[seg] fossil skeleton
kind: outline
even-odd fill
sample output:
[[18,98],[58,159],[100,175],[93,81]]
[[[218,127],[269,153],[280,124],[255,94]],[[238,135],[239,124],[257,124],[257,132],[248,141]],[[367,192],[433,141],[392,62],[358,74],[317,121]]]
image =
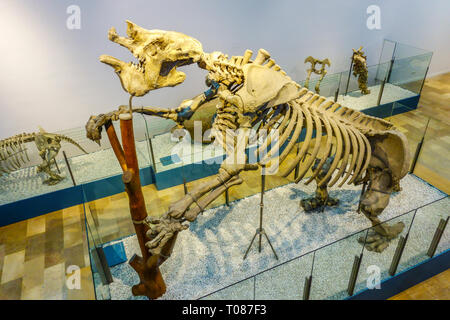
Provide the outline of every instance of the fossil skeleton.
[[368,72],[366,58],[367,58],[362,50],[362,46],[357,50],[353,49],[353,54],[352,58],[353,66],[353,75],[358,78],[358,84],[359,88],[361,91],[361,93],[365,95],[370,93],[370,91],[367,87],[368,76]]
[[[327,73],[327,70],[325,69],[326,65],[331,66],[331,63],[328,58],[321,60],[316,59],[311,56],[309,56],[305,59],[304,63],[311,63],[311,67],[307,70],[307,77],[304,86],[305,88],[309,88],[309,83],[312,72],[313,73],[320,75],[320,77],[316,84],[315,89],[315,91],[318,95],[320,92],[320,86],[321,82]],[[317,64],[321,65],[321,69],[316,69]]]
[[[113,27],[109,33],[109,39],[127,48],[138,59],[139,63],[126,63],[104,54],[100,60],[114,68],[124,89],[131,95],[129,107],[122,107],[116,111],[91,117],[86,125],[87,137],[98,142],[104,125],[119,161],[124,171],[123,179],[130,199],[130,210],[137,233],[143,257],[134,257],[130,263],[139,274],[141,282],[133,287],[133,294],[156,298],[165,292],[165,286],[158,268],[171,254],[178,232],[187,228],[207,206],[229,188],[243,182],[239,174],[245,170],[255,170],[264,165],[268,171],[279,169],[285,178],[298,166],[295,183],[308,176],[306,183],[316,181],[318,190],[315,202],[327,205],[330,201],[325,189],[336,184],[368,184],[367,189],[361,196],[361,210],[374,226],[375,233],[368,237],[366,244],[369,249],[380,252],[388,246],[390,240],[396,237],[404,227],[402,223],[392,226],[381,224],[378,217],[389,202],[390,193],[399,187],[399,180],[406,175],[409,165],[409,155],[406,137],[387,121],[363,114],[322,97],[295,83],[274,61],[266,50],[260,49],[252,61],[252,51],[248,50],[241,56],[228,57],[220,52],[205,53],[197,40],[177,32],[144,29],[127,20],[127,37],[118,36]],[[131,150],[134,146],[131,121],[133,112],[172,119],[181,126],[186,119],[190,119],[199,107],[212,101],[216,102],[217,110],[213,125],[213,134],[216,142],[223,146],[227,156],[214,178],[197,185],[185,196],[171,205],[166,213],[158,218],[147,216],[140,185],[136,156]],[[132,97],[144,95],[151,90],[180,84],[186,76],[177,67],[195,62],[201,68],[208,71],[206,82],[208,90],[192,99],[183,101],[179,107],[172,109],[148,107],[132,108]],[[258,163],[249,163],[244,151],[249,142],[249,132],[255,127],[259,130],[268,130],[267,138],[257,147]],[[123,142],[122,151],[111,122],[121,119],[122,141],[129,141],[130,147]],[[272,142],[270,134],[277,130],[280,134]],[[302,131],[305,139],[298,141]],[[237,130],[237,135],[229,134],[233,130]],[[295,151],[293,158],[287,156]],[[280,166],[271,166],[276,161]],[[245,161],[232,161],[241,158]]]
[[47,133],[40,127],[39,132],[31,133],[23,133],[0,141],[0,176],[11,173],[11,172],[19,169],[30,160],[26,146],[27,143],[34,142],[43,161],[37,168],[38,172],[45,172],[50,177],[43,182],[50,185],[56,184],[61,181],[63,177],[52,171],[51,166],[61,147],[60,141],[65,141],[74,145],[85,153],[87,153],[81,146],[72,139],[66,136],[59,134]]

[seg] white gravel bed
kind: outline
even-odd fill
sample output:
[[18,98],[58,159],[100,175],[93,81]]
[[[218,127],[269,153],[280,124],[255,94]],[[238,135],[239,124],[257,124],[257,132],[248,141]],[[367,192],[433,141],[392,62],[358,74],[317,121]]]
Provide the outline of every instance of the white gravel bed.
[[[232,203],[230,208],[223,206],[205,211],[187,230],[180,233],[172,256],[160,267],[167,286],[167,292],[160,299],[198,299],[275,266],[279,266],[211,295],[206,298],[252,299],[255,293],[257,299],[301,299],[305,278],[311,270],[312,254],[308,254],[299,259],[280,265],[282,263],[369,227],[371,222],[356,211],[361,187],[349,186],[330,190],[330,196],[340,198],[340,206],[306,214],[299,206],[300,199],[311,196],[316,188],[312,185],[291,184],[268,191],[265,195],[264,227],[279,257],[275,259],[269,245],[263,238],[263,250],[259,254],[256,241],[245,261],[243,256],[258,225],[259,217],[259,194]],[[362,233],[347,238],[317,251],[315,258],[311,298],[316,299],[344,298],[354,257],[360,254],[362,247],[356,240]],[[413,175],[408,175],[401,182],[403,191],[392,195],[389,205],[379,218],[385,221],[446,196],[445,194]],[[418,252],[422,252],[433,235],[440,215],[448,215],[449,200],[445,199],[437,203],[446,210],[421,209],[425,218],[420,220],[418,215],[414,225],[427,236],[419,236],[411,231],[403,261],[411,260]],[[131,286],[139,281],[134,271],[126,262],[111,269],[115,281],[110,285],[111,299],[135,299],[131,295]],[[366,263],[377,264],[382,270],[389,266],[396,244],[396,240],[381,254],[365,251],[358,284],[365,283]],[[139,252],[136,237],[123,238],[127,258]],[[449,234],[447,231],[442,240],[441,251],[449,247]],[[397,218],[408,226],[412,215]]]
[[[338,98],[337,102],[347,107],[357,110],[362,110],[373,107],[377,106],[378,97],[381,85],[377,85],[369,87],[370,94],[365,95],[361,94],[360,90],[354,91],[349,93],[345,96],[341,94]],[[386,82],[383,92],[381,103],[382,104],[390,103],[417,95],[417,94],[411,91],[402,88],[398,86],[387,83]],[[329,97],[329,99],[334,99],[334,97]]]

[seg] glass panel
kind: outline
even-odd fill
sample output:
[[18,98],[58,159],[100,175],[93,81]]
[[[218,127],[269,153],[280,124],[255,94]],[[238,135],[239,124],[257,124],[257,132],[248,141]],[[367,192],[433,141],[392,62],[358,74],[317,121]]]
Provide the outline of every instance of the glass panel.
[[90,261],[91,270],[93,279],[95,294],[97,300],[107,300],[111,299],[109,287],[106,281],[105,275],[102,266],[100,262],[100,258],[96,249],[101,247],[100,240],[96,224],[88,207],[85,203],[84,208],[86,231]]
[[[86,197],[86,204],[92,217],[92,222],[96,229],[98,234],[98,245],[102,245],[111,241],[130,235],[134,233],[134,228],[130,218],[128,198],[125,192],[119,192],[125,190],[121,178],[122,170],[105,133],[102,136],[102,147],[95,152],[89,154],[90,158],[88,161],[81,156],[70,160],[74,164],[75,170],[81,183],[92,182],[95,184],[86,184],[82,186]],[[134,134],[139,167],[142,170],[150,170],[151,158],[145,118],[139,114],[134,114],[133,119]],[[121,142],[120,122],[113,122],[119,141]],[[93,174],[80,175],[80,169],[80,168],[90,167],[89,171],[93,170]],[[144,186],[145,182],[141,171],[141,182]],[[107,179],[104,178],[117,176],[117,178]],[[103,196],[105,195],[114,194],[111,196]]]
[[278,299],[283,300],[299,300],[303,299],[303,294],[305,278],[311,274],[311,270],[313,258],[313,252],[306,255],[301,257],[300,257],[259,274],[255,276],[256,280],[255,287],[255,300],[274,300]]
[[[336,90],[339,88],[339,84],[341,79],[341,75],[339,72],[334,74],[326,74],[320,83],[319,90],[321,96],[334,98]],[[316,92],[315,87],[319,80],[321,76],[312,75],[309,83],[309,90]],[[298,82],[303,86],[305,85],[306,79]]]
[[404,58],[418,56],[426,54],[430,54],[431,52],[427,50],[415,47],[397,42],[395,46],[394,55],[395,60],[399,59],[403,59]]
[[[449,197],[436,201],[417,210],[409,235],[397,272],[401,272],[422,262],[428,259],[427,252],[439,223],[440,219],[446,219],[448,215],[450,202],[448,198]],[[440,252],[449,248],[448,238],[445,238],[441,240]]]
[[[76,136],[72,135],[81,145],[85,147],[88,154],[79,153],[70,158],[70,164],[77,184],[81,184],[121,174],[123,173],[112,149],[107,135],[104,129],[102,132],[102,138],[100,142],[100,146],[94,142],[86,138],[86,134],[84,129],[78,130]],[[136,113],[133,117],[133,123],[136,148],[139,165],[141,169],[150,166],[150,161],[147,138],[146,137],[146,125],[143,116]],[[118,138],[121,143],[120,121],[112,122]]]
[[389,77],[389,83],[397,86],[409,91],[414,95],[419,94],[431,60],[432,54],[431,52],[420,55],[401,58],[396,57],[395,61],[394,61],[391,73]]
[[376,73],[376,79],[381,80],[385,79],[387,72],[386,68],[385,68],[392,59],[393,58],[396,44],[396,42],[389,40],[385,39],[383,42],[382,50],[380,56],[379,63],[379,67]]
[[[98,244],[101,245],[120,238],[134,234],[134,227],[131,220],[128,199],[126,193],[122,192],[114,195],[88,202],[85,204],[91,214],[93,226],[95,226],[98,234]],[[108,184],[105,181],[105,186]]]
[[200,300],[254,300],[255,277],[250,278],[234,284],[202,298]]
[[[355,288],[355,293],[362,290],[366,290],[369,277],[374,275],[375,270],[380,272],[380,281],[383,281],[390,277],[389,271],[399,240],[401,236],[405,237],[411,225],[415,211],[412,211],[384,222],[380,226],[392,227],[402,223],[404,226],[402,232],[394,239],[389,242],[388,247],[381,252],[371,251],[366,247],[364,251],[357,282]],[[375,232],[372,227],[369,231],[368,238]],[[371,283],[372,285],[376,283]]]
[[365,230],[321,248],[316,251],[310,297],[311,300],[338,299],[342,299],[348,296],[347,290],[355,257],[360,255],[363,249],[358,240],[366,237],[367,230]]
[[416,175],[427,181],[432,177],[432,184],[436,187],[448,194],[450,191],[450,171],[448,168],[448,159],[450,159],[450,150],[449,146],[450,132],[450,126],[447,120],[439,121],[431,117],[425,134],[423,145],[418,158],[414,172]]
[[[400,131],[405,135],[408,141],[410,154],[410,159],[414,159],[417,149],[425,134],[429,119],[429,117],[424,115],[416,109],[412,109],[406,106],[396,102],[393,105],[391,113],[394,115],[385,119],[390,122]],[[412,160],[410,170],[414,164]]]
[[[359,88],[358,81],[358,77],[356,77],[351,73],[348,70],[341,73],[342,79],[340,83],[339,96],[337,102],[342,104],[347,107],[357,110],[363,110],[377,105],[379,92],[381,88],[381,81],[385,79],[389,68],[390,62],[388,62],[380,65],[368,66],[368,75],[367,86],[371,93],[364,95],[362,94]],[[382,103],[392,102],[411,95],[403,93],[403,89],[399,89],[387,83],[383,89]]]

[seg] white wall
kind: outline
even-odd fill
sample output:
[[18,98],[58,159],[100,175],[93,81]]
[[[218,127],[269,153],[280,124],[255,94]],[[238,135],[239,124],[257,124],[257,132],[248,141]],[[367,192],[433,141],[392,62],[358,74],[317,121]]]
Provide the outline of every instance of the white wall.
[[[128,98],[111,68],[98,62],[98,55],[105,53],[127,60],[133,59],[126,49],[108,41],[107,30],[114,25],[120,34],[125,34],[125,18],[145,27],[179,31],[194,37],[201,41],[206,52],[217,50],[236,56],[249,49],[255,52],[262,47],[269,51],[274,59],[295,79],[304,79],[304,58],[309,55],[320,58],[329,57],[332,62],[331,73],[346,69],[352,48],[365,46],[369,64],[377,64],[383,38],[387,38],[434,52],[429,75],[450,71],[450,0],[409,0],[275,1],[258,0],[144,1],[99,1],[2,0],[0,4],[0,28],[2,32],[0,44],[0,139],[25,131],[35,131],[40,124],[50,132],[84,125],[90,115],[110,111],[119,105],[127,103]],[[134,100],[136,105],[175,106],[182,100],[204,90],[204,72],[193,66],[184,68],[187,75],[186,82],[177,87],[160,90]],[[81,30],[66,29],[66,7],[75,3],[81,7]],[[366,9],[371,3],[381,7],[381,30],[369,30],[366,26]]]

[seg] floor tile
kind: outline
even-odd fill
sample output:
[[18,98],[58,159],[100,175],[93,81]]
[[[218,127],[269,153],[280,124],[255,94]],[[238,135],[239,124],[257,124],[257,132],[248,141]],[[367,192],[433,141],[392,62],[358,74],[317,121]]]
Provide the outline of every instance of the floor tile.
[[30,237],[35,235],[40,234],[45,232],[45,215],[43,215],[27,220],[27,237]]
[[22,279],[20,278],[15,280],[14,280],[4,283],[0,285],[0,300],[20,300],[21,296],[21,285]]
[[23,250],[18,252],[10,254],[5,256],[3,264],[3,268],[1,280],[1,284],[3,284],[22,277],[24,273],[25,250]]

